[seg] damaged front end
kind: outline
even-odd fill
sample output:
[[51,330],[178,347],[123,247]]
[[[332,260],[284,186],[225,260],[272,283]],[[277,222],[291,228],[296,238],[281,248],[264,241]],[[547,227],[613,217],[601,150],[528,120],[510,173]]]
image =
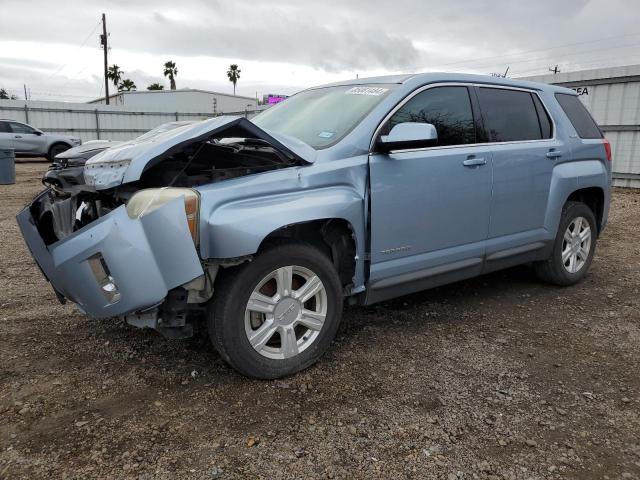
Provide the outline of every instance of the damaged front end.
[[24,238],[34,258],[61,301],[70,300],[92,318],[123,316],[133,325],[154,328],[167,336],[182,337],[191,335],[190,315],[201,310],[213,293],[213,281],[221,263],[209,263],[199,255],[199,186],[238,177],[308,163],[295,153],[245,119],[221,117],[172,131],[145,142],[130,142],[104,151],[88,161],[81,176],[75,171],[59,171],[42,179],[47,187],[16,217]]

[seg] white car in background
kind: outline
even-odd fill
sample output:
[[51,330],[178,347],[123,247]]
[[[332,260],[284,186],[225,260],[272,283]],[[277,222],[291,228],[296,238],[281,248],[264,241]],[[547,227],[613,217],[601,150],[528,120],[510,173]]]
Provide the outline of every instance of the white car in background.
[[[102,140],[90,140],[81,145],[67,150],[52,158],[52,163],[42,179],[43,184],[57,188],[62,188],[83,183],[83,173],[84,165],[89,159],[107,149],[129,143],[124,141]],[[148,140],[165,132],[198,122],[198,121],[174,121],[159,125],[133,140],[138,141]]]
[[36,128],[24,123],[13,120],[8,120],[0,119],[0,149],[14,149],[16,156],[44,156],[51,160],[57,155],[69,149],[82,143],[81,139],[58,134],[46,133]]

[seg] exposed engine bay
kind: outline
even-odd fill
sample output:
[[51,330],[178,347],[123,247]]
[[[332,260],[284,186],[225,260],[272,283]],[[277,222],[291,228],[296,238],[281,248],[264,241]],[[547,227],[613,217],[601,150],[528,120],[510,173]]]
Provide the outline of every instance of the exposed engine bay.
[[84,184],[84,167],[66,163],[54,165],[44,176],[42,182],[48,188],[30,207],[39,232],[46,245],[51,245],[105,215],[120,205],[125,205],[136,192],[143,189],[166,187],[180,187],[191,188],[244,176],[302,164],[300,161],[277,150],[265,140],[254,138],[213,138],[188,144],[174,152],[149,163],[138,181],[103,190]]
[[216,259],[200,258],[200,216],[201,186],[284,168],[309,165],[313,160],[314,149],[291,138],[283,138],[284,143],[243,117],[217,117],[176,128],[151,137],[142,137],[109,147],[90,157],[57,158],[42,179],[46,188],[17,217],[22,232],[45,276],[51,283],[60,301],[71,300],[84,312],[94,317],[121,316],[133,325],[155,329],[167,336],[181,338],[192,335],[192,325],[187,319],[200,317],[213,293],[213,286],[218,270],[240,264],[250,259],[250,255]]
[[206,184],[294,165],[295,161],[288,158],[263,140],[257,139],[223,139],[203,142],[199,144],[191,145],[184,150],[164,160],[145,171],[139,182],[139,188],[149,188],[165,186],[186,187],[190,188]]

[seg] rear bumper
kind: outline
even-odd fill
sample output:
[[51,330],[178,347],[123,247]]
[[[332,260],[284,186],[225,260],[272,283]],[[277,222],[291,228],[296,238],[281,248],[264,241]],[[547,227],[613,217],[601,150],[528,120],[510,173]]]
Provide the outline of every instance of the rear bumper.
[[[28,206],[17,215],[17,221],[27,245],[39,267],[58,295],[75,303],[90,316],[98,318],[122,315],[147,308],[159,303],[166,297],[168,290],[184,284],[203,274],[201,263],[189,232],[182,199],[176,199],[140,218],[130,219],[123,205],[60,241],[48,246],[42,240]],[[89,260],[100,256],[117,289],[117,298],[108,295],[99,282]]]

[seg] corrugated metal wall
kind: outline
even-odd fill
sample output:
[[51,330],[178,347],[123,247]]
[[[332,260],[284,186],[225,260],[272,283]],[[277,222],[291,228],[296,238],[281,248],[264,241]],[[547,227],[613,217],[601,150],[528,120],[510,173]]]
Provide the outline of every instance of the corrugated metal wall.
[[[129,110],[122,106],[112,106],[76,103],[15,100],[0,100],[0,119],[11,119],[27,123],[46,132],[58,133],[77,137],[85,141],[96,139],[127,140],[134,138],[160,124],[178,120],[199,120],[213,117],[212,113],[182,112],[152,112]],[[256,111],[248,111],[247,117],[255,115]],[[244,115],[244,111],[235,114]]]
[[546,75],[526,78],[529,80],[563,86],[576,90],[581,100],[590,111],[605,133],[612,145],[614,181],[614,185],[629,187],[640,188],[640,65],[616,67]]

